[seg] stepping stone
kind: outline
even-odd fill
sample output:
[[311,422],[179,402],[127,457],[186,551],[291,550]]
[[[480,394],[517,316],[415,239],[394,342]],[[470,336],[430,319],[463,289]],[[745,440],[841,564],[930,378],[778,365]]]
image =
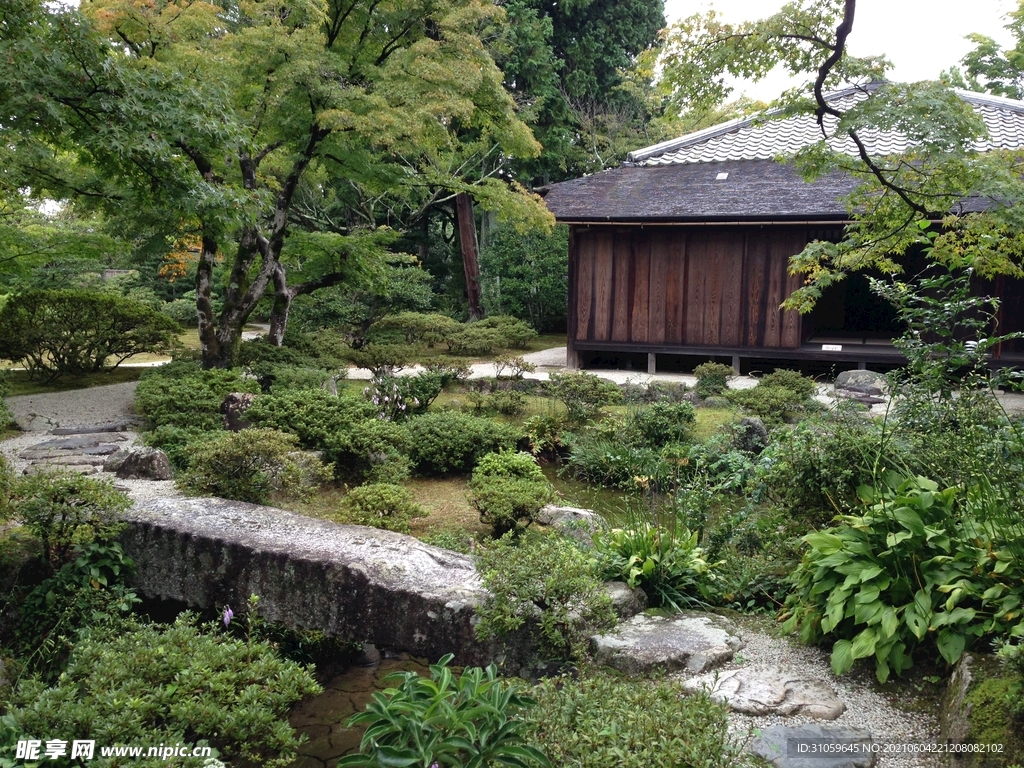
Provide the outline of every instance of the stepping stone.
[[50,430],[50,435],[81,435],[101,433],[111,433],[128,431],[135,425],[126,421],[102,424],[90,425],[71,427],[61,427]]
[[121,446],[114,444],[105,444],[85,449],[81,452],[86,455],[99,456],[107,456],[116,453],[121,450]]
[[62,450],[66,451],[93,448],[105,443],[128,441],[127,435],[105,433],[104,434],[82,435],[48,440],[40,443],[32,448],[39,449]]
[[846,707],[828,686],[794,669],[773,668],[745,668],[703,675],[686,681],[683,686],[690,691],[706,690],[713,700],[725,703],[735,711],[750,715],[801,715],[822,720],[834,720],[844,712]]
[[597,662],[631,675],[643,675],[657,668],[667,671],[685,670],[694,674],[700,674],[729,661],[744,645],[732,624],[716,614],[689,613],[669,618],[639,615],[619,625],[612,633],[591,637],[591,648]]
[[872,749],[872,736],[865,730],[833,725],[806,724],[797,726],[773,726],[765,729],[748,745],[748,750],[766,760],[775,768],[869,768],[876,764],[876,754]]
[[79,465],[84,465],[101,466],[105,460],[104,457],[75,455],[64,455],[34,462],[40,465],[52,465],[56,467],[61,467]]
[[25,468],[23,474],[28,475],[32,475],[47,472],[61,471],[81,474],[82,475],[91,475],[99,472],[101,468],[91,465],[71,465],[59,466],[46,463],[32,464]]

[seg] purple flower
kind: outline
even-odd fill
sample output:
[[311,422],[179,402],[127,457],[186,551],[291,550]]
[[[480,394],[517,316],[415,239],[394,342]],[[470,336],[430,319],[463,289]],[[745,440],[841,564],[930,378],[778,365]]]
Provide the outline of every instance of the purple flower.
[[229,607],[227,607],[224,612],[223,617],[223,622],[225,627],[229,626],[234,615],[233,610]]

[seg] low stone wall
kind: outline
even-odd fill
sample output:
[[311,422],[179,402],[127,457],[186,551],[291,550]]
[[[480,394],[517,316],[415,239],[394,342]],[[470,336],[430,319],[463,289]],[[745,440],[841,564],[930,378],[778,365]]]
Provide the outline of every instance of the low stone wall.
[[120,538],[127,552],[137,563],[136,589],[145,597],[177,600],[200,609],[244,606],[249,594],[259,594],[261,616],[294,628],[314,629],[434,660],[451,651],[459,664],[482,664],[500,660],[494,647],[477,642],[472,628],[473,609],[485,595],[471,558],[419,542],[415,538],[390,532],[311,519],[273,508],[212,498],[156,499],[136,505],[127,515],[128,526]]

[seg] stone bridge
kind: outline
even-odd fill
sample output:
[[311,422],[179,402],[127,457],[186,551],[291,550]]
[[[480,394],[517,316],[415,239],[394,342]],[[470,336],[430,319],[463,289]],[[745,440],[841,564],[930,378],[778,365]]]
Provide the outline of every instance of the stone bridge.
[[434,660],[451,651],[459,664],[484,664],[502,659],[495,646],[477,642],[473,629],[474,609],[486,595],[470,557],[427,545],[412,537],[386,531],[307,518],[274,508],[210,498],[168,498],[139,502],[126,516],[129,523],[120,540],[138,566],[135,589],[145,597],[180,601],[201,610],[244,606],[250,594],[259,594],[261,616],[297,629],[313,629]]

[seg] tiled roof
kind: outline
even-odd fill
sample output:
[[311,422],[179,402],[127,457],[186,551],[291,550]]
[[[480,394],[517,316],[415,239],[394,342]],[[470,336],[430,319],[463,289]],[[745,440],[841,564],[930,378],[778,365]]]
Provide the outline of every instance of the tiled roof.
[[[650,166],[744,160],[762,160],[791,155],[821,139],[821,131],[814,115],[799,115],[774,120],[766,119],[779,112],[769,112],[764,115],[739,119],[629,153],[628,161],[641,166]],[[974,144],[978,151],[1024,148],[1024,102],[973,92],[957,90],[958,95],[972,106],[984,120],[990,137]],[[871,155],[883,155],[906,152],[911,145],[905,136],[890,132],[864,131],[859,134]],[[826,95],[826,100],[842,112],[865,99],[877,84],[849,88]],[[852,155],[857,155],[855,145],[847,136],[829,139],[831,149]],[[836,123],[835,117],[825,115],[826,132],[833,133]]]
[[[848,219],[849,215],[842,199],[854,190],[856,180],[837,171],[808,184],[790,165],[775,161],[821,139],[814,116],[797,116],[763,122],[756,117],[735,120],[631,153],[626,165],[578,179],[552,185],[544,200],[549,208],[561,221],[653,221],[764,221]],[[974,107],[984,119],[991,136],[976,146],[981,151],[995,148],[1014,149],[1024,148],[1024,102],[958,90],[959,95]],[[909,145],[907,138],[889,133],[861,133],[870,152],[881,154],[904,151]],[[841,110],[866,97],[874,84],[835,92],[827,98]],[[957,206],[963,211],[984,209],[987,201],[969,196]],[[853,142],[840,140],[833,147],[853,154]]]

